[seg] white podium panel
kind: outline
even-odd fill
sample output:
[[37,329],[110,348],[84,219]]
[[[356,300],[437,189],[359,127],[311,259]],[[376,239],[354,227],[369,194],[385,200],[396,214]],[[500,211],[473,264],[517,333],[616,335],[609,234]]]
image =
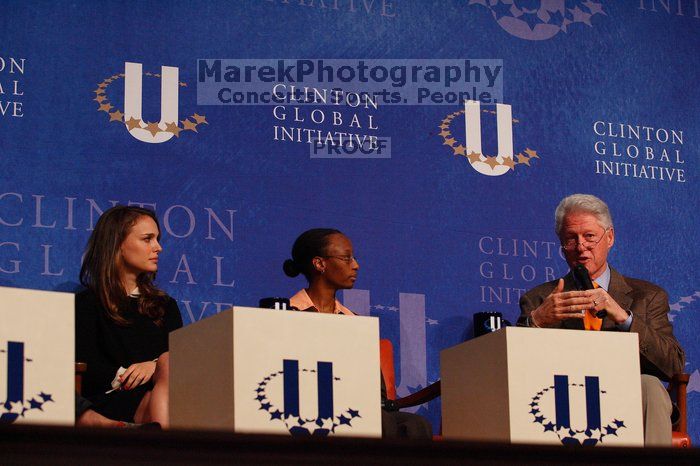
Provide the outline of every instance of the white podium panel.
[[74,294],[0,287],[0,424],[51,424],[74,425],[75,399]]
[[172,428],[232,430],[236,432],[326,436],[324,435],[376,437],[381,437],[379,344],[378,319],[371,317],[354,317],[304,312],[236,307],[170,333],[170,415]]
[[443,434],[445,438],[500,442],[636,446],[643,446],[643,431],[638,337],[636,333],[606,332],[508,327],[504,329],[466,342],[441,352]]

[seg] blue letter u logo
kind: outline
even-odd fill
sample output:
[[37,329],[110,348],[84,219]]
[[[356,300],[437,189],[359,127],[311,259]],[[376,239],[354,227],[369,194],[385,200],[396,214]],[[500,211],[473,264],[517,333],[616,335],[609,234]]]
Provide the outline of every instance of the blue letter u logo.
[[[3,406],[9,411],[12,407],[11,403],[23,402],[24,396],[24,342],[8,342],[7,361],[7,398]],[[14,422],[20,414],[18,413],[7,412],[0,415],[0,424],[8,424]]]
[[[555,399],[555,404],[556,424],[557,428],[571,428],[570,420],[569,384],[567,375],[554,375]],[[585,376],[585,383],[586,410],[587,422],[587,429],[601,429],[601,416],[600,399],[599,378],[595,376]]]
[[[300,417],[299,400],[299,365],[298,360],[285,359],[283,362],[283,370],[284,377],[283,381],[284,397],[284,413],[285,419],[293,416]],[[333,366],[331,362],[317,362],[318,411],[318,419],[328,419],[333,418]]]

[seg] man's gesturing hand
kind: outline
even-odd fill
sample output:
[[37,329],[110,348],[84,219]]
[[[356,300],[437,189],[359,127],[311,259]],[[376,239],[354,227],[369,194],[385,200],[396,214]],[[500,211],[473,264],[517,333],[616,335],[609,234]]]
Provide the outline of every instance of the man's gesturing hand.
[[564,292],[564,279],[559,279],[557,285],[550,295],[544,300],[542,304],[533,311],[530,316],[530,320],[533,326],[542,327],[552,327],[563,320],[570,319],[582,319],[585,311],[593,307],[591,297],[587,295],[585,291],[570,291]]

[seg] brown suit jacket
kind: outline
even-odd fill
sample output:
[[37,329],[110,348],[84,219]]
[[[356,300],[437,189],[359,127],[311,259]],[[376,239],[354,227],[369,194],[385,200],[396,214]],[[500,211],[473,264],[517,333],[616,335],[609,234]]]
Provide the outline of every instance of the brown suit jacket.
[[[656,376],[664,380],[670,379],[673,374],[682,373],[684,366],[684,353],[673,334],[673,330],[668,318],[669,306],[667,294],[663,289],[649,282],[623,276],[612,268],[608,294],[624,309],[634,314],[630,331],[638,333],[639,337],[640,360],[642,373]],[[523,295],[520,300],[521,314],[517,324],[525,327],[529,314],[538,307],[556,286],[558,279],[540,285]],[[581,319],[569,319],[561,322],[558,328],[583,330],[583,323]],[[602,326],[603,331],[619,331],[611,319],[604,318]],[[565,291],[576,290],[572,274],[565,275]],[[607,354],[599,357],[609,357]]]

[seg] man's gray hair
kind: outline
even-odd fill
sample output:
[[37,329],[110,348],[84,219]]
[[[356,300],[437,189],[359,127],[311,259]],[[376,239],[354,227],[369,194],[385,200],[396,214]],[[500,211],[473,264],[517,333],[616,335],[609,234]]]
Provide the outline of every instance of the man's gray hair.
[[560,235],[564,219],[566,215],[576,212],[587,213],[594,215],[601,226],[605,229],[612,227],[612,219],[608,207],[605,202],[595,196],[587,194],[573,194],[563,199],[559,204],[555,212],[555,231],[558,237]]

